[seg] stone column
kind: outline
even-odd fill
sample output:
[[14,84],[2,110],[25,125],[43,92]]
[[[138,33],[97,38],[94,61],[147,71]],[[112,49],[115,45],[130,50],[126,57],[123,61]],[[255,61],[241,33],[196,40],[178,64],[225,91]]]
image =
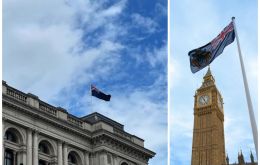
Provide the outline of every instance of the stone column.
[[63,165],[68,165],[68,156],[67,149],[67,145],[65,142],[63,145],[63,161],[64,159]]
[[15,151],[13,151],[13,155],[14,159],[13,158],[14,162],[13,160],[13,165],[16,165],[17,163],[17,152]]
[[27,165],[32,165],[32,131],[29,127],[27,130],[27,160],[26,161]]
[[118,161],[118,157],[115,155],[112,157],[114,158],[113,161],[113,165],[119,165]]
[[84,153],[85,161],[85,165],[90,165],[89,160],[89,153],[87,152]]
[[22,154],[22,161],[23,165],[26,165],[26,151],[24,151],[20,154]]
[[104,152],[102,152],[99,157],[100,163],[100,165],[107,165],[107,154]]
[[58,141],[58,165],[63,165],[63,163],[62,160],[63,162],[62,155],[62,142],[60,141]]
[[33,165],[38,165],[38,133],[36,130],[33,135]]
[[4,164],[5,150],[4,138],[5,134],[5,120],[3,117],[2,122],[2,137],[3,135],[2,140],[3,145],[2,150],[2,163]]

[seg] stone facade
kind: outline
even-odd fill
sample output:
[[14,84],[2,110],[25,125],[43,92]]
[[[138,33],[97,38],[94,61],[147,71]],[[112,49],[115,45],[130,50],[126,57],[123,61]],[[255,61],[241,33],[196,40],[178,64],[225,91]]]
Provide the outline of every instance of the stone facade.
[[96,112],[80,118],[70,114],[64,109],[60,107],[55,107],[47,103],[42,101],[36,96],[32,94],[26,94],[8,85],[3,80],[2,85],[2,101],[3,109],[2,113],[3,135],[3,165],[13,165],[147,165],[149,160],[156,154],[144,147],[144,140],[128,133],[124,131],[123,125]]

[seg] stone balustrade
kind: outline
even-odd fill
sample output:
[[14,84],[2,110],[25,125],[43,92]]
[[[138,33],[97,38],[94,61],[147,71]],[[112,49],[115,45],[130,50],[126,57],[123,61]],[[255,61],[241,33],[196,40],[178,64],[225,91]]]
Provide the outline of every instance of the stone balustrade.
[[56,108],[50,105],[43,102],[40,102],[39,105],[39,109],[50,114],[54,116],[57,116],[57,112]]
[[6,93],[8,95],[18,100],[26,103],[27,96],[25,96],[27,95],[19,91],[12,88],[7,88]]
[[83,127],[83,123],[80,119],[76,119],[78,118],[71,116],[73,115],[68,115],[67,117],[67,121],[73,124],[82,128]]
[[2,91],[3,95],[7,95],[7,96],[15,99],[43,112],[58,118],[66,121],[71,124],[83,129],[85,129],[89,131],[98,129],[98,126],[101,126],[101,128],[110,131],[108,132],[112,132],[116,135],[133,142],[139,145],[143,145],[143,141],[141,138],[141,140],[130,134],[122,130],[117,128],[113,128],[113,127],[106,124],[101,125],[99,125],[103,123],[101,121],[100,124],[96,124],[92,125],[81,120],[81,119],[74,116],[70,114],[64,109],[60,107],[55,107],[46,103],[42,101],[36,96],[30,93],[26,94],[22,92],[7,85],[5,81],[2,81]]

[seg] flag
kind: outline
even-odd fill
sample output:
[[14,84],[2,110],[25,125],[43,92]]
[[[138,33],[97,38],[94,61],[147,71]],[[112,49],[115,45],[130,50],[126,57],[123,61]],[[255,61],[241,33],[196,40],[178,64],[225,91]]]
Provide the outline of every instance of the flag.
[[110,101],[111,95],[104,94],[104,93],[99,90],[93,85],[91,85],[91,95],[103,100],[108,101]]
[[222,53],[225,47],[233,42],[235,38],[235,34],[233,22],[232,22],[227,26],[225,27],[219,35],[210,42],[207,44],[201,47],[190,51],[188,54],[190,58],[190,66],[192,73],[196,73],[198,71],[202,69],[208,65],[218,56]]

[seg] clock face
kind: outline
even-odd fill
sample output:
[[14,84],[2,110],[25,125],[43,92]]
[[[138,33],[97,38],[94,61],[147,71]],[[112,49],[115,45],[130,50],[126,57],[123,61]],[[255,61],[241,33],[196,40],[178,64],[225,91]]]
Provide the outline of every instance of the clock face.
[[203,95],[199,97],[199,105],[207,105],[209,102],[209,96],[207,95]]

